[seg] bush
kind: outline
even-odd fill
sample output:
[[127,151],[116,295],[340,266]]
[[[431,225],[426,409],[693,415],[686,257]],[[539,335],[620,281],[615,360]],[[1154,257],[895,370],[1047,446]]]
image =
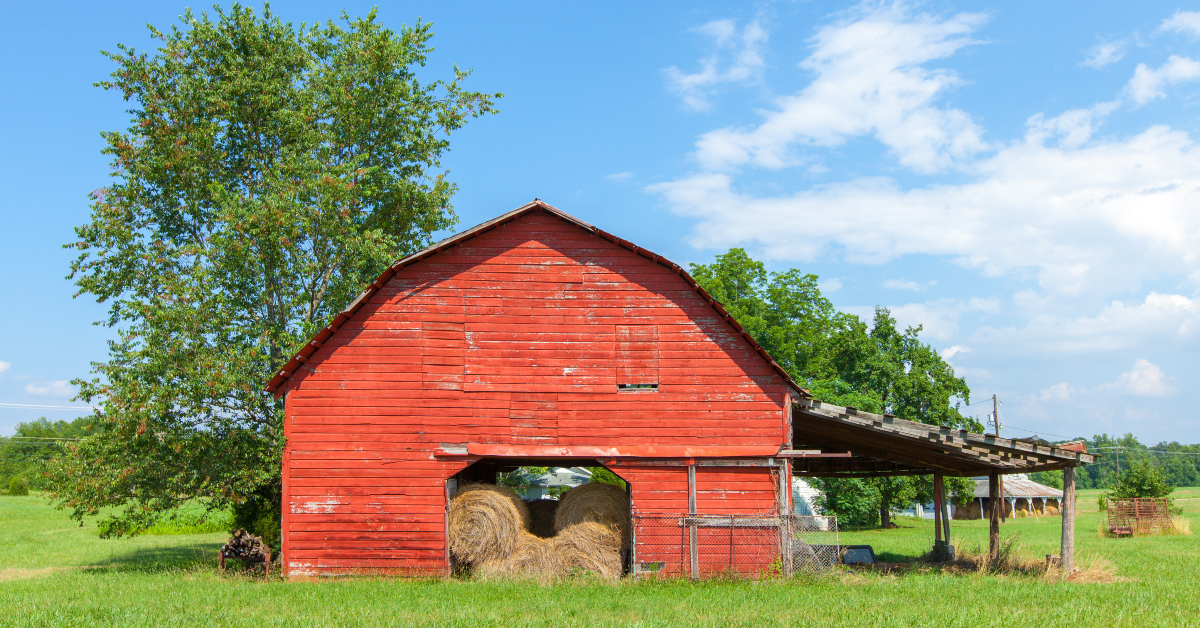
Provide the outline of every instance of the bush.
[[29,483],[24,478],[18,477],[12,477],[9,483],[8,495],[13,496],[27,496],[29,493]]
[[244,529],[253,534],[261,537],[263,541],[277,552],[281,549],[281,510],[282,504],[281,485],[274,484],[261,487],[232,508],[234,527]]
[[1120,476],[1117,483],[1106,495],[1111,499],[1158,498],[1166,497],[1175,489],[1168,482],[1164,474],[1147,460],[1143,460],[1134,463]]

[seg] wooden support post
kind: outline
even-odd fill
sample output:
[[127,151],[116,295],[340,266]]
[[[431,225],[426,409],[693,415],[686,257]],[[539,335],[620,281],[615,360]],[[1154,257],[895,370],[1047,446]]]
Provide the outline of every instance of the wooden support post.
[[[692,518],[693,523],[688,525],[690,563],[690,577],[693,579],[699,579],[699,569],[697,527]],[[691,464],[688,466],[689,502],[689,515],[697,514],[696,464]]]
[[951,544],[950,527],[950,510],[948,502],[948,492],[945,487],[944,478],[941,483],[941,488],[940,492],[941,498],[943,537],[944,542],[949,546]]
[[[786,578],[790,578],[793,571],[793,561],[792,538],[793,532],[790,493],[790,464],[788,460],[784,459],[779,469],[780,517],[781,550],[782,558],[782,575]],[[731,536],[734,530],[731,525]],[[733,567],[732,561],[730,565],[731,571]]]
[[1069,575],[1073,570],[1074,528],[1076,498],[1075,477],[1075,467],[1065,467],[1063,471],[1063,499],[1061,504],[1062,524],[1061,546],[1060,551],[1062,571],[1064,576]]
[[941,523],[942,511],[940,507],[941,499],[942,475],[934,473],[933,483],[934,488],[933,493],[935,540],[935,550],[940,546],[943,540]]
[[1003,507],[1003,500],[998,496],[999,490],[999,474],[993,471],[989,476],[989,507],[990,512],[989,551],[989,562],[993,565],[999,560],[999,536],[1000,518]]

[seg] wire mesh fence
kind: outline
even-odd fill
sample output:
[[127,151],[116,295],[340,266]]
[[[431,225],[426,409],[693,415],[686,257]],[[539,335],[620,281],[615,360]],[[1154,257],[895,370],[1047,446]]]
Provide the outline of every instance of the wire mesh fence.
[[786,577],[798,572],[822,572],[839,564],[838,528],[835,517],[790,515],[696,515],[634,514],[633,519],[633,574],[642,576],[706,578],[719,577]]

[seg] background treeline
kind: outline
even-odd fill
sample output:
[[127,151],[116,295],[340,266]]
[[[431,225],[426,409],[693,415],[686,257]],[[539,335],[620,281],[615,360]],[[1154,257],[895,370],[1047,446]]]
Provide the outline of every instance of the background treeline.
[[45,418],[18,424],[13,435],[8,437],[0,437],[0,482],[7,488],[12,478],[25,479],[30,489],[39,490],[47,488],[47,481],[44,474],[45,464],[65,453],[65,445],[91,433],[90,428],[93,418],[89,416],[71,421],[51,421]]

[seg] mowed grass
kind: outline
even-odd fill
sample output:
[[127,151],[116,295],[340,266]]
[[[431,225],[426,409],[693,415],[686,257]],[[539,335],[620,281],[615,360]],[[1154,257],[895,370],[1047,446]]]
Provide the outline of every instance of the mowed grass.
[[[450,580],[336,579],[325,581],[262,581],[244,574],[215,575],[215,552],[224,534],[171,535],[101,540],[92,526],[81,527],[38,497],[0,497],[0,626],[568,626],[970,626],[1188,626],[1200,624],[1200,539],[1191,535],[1109,540],[1096,534],[1102,519],[1095,502],[1096,491],[1083,491],[1077,533],[1079,562],[1098,556],[1110,561],[1120,582],[1082,585],[1028,576],[956,575],[925,567],[897,575],[857,572],[788,581],[568,583],[554,586]],[[932,522],[901,518],[901,529],[842,533],[841,543],[871,543],[884,560],[907,560],[926,552],[932,541]],[[1001,527],[1003,538],[1017,536],[1026,553],[1039,557],[1058,552],[1060,518],[1012,519]],[[987,521],[952,522],[954,544],[968,549],[985,547]],[[1200,489],[1181,489],[1176,493],[1193,523],[1200,519]]]

